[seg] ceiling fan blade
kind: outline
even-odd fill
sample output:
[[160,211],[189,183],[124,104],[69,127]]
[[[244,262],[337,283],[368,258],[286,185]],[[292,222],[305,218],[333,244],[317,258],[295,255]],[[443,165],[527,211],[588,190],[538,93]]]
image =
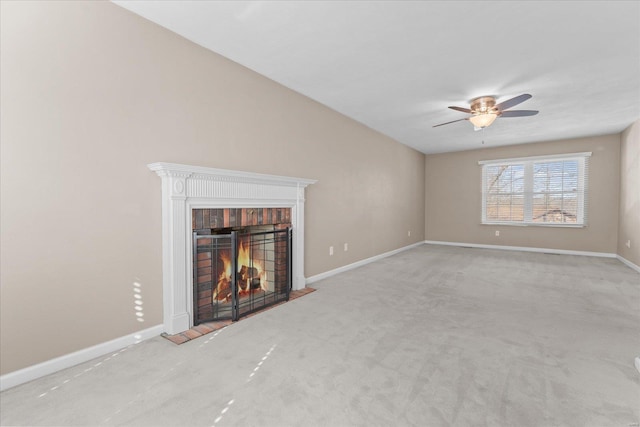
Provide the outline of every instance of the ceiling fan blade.
[[531,98],[533,96],[529,94],[523,94],[521,95],[520,95],[495,105],[495,108],[500,111],[502,111],[512,107],[521,103]]
[[469,109],[460,107],[452,106],[447,107],[449,108],[458,111],[471,114],[473,112]]
[[502,111],[499,117],[517,117],[532,116],[538,114],[538,110],[512,110],[510,111]]
[[432,127],[437,127],[453,123],[457,122],[462,121],[468,120],[468,118],[463,118],[465,119],[460,119],[444,123],[438,124],[439,125],[435,125]]

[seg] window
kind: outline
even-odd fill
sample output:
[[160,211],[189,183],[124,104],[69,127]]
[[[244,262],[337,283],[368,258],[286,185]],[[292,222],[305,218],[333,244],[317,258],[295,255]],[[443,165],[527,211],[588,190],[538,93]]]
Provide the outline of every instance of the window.
[[572,154],[483,161],[479,162],[482,167],[482,224],[492,224],[579,226],[586,226],[586,197],[588,162],[591,153],[574,153]]

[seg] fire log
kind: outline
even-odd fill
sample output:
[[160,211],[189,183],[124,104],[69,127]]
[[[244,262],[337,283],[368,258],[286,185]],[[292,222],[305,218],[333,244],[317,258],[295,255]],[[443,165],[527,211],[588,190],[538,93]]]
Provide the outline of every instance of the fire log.
[[250,279],[259,278],[259,274],[257,269],[253,267],[248,267],[244,264],[238,274],[238,279],[246,281],[248,279]]
[[215,290],[212,295],[212,302],[218,301],[222,301],[226,300],[231,293],[231,282],[225,277],[219,280]]
[[238,281],[239,289],[244,289],[248,291],[247,286],[248,282],[250,289],[260,288],[260,277],[259,273],[257,269],[253,267],[248,267],[244,264],[238,274]]

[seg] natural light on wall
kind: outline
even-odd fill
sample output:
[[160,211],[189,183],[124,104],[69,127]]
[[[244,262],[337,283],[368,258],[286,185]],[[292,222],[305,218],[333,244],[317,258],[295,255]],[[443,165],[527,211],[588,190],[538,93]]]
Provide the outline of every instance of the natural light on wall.
[[138,322],[144,322],[144,312],[143,305],[144,303],[142,297],[142,285],[138,280],[133,283],[134,307],[134,313]]
[[546,225],[572,227],[586,225],[587,202],[588,162],[591,152],[546,156],[480,161],[482,168],[482,224],[531,225]]

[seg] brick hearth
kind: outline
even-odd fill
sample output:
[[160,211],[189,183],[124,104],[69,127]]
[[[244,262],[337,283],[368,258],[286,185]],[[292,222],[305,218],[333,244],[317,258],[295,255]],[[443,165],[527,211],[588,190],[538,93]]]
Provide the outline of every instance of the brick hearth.
[[[205,322],[185,331],[174,335],[162,334],[163,337],[178,345],[210,333],[223,328],[233,323],[231,320],[224,320],[222,321]],[[308,294],[316,290],[313,288],[307,287],[302,289],[291,291],[289,295],[289,301],[290,301]],[[283,302],[272,305],[264,309],[245,316],[240,319],[240,321],[287,302],[288,301],[283,301]]]

